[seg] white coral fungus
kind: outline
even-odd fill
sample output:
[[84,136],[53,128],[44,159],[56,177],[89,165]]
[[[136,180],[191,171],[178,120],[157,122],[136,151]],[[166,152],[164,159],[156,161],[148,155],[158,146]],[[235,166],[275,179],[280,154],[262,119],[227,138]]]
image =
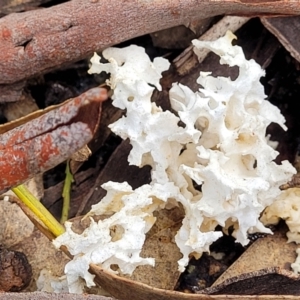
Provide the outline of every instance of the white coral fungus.
[[300,188],[290,188],[290,189],[283,191],[274,201],[263,213],[261,219],[262,222],[267,225],[273,225],[278,223],[282,218],[285,222],[289,229],[288,233],[287,231],[288,242],[295,242],[300,245],[300,205],[299,201],[300,193]]
[[[130,164],[139,166],[148,165],[152,167],[152,182],[133,191],[127,183],[109,182],[103,186],[108,192],[105,198],[92,208],[91,214],[103,214],[108,216],[103,221],[95,222],[80,235],[74,233],[68,223],[66,233],[56,239],[55,243],[57,247],[64,244],[74,256],[74,260],[67,264],[65,271],[73,291],[77,291],[74,285],[79,277],[84,277],[88,285],[93,285],[92,277],[88,272],[89,263],[101,264],[103,268],[110,269],[110,264],[118,264],[121,272],[130,274],[137,265],[154,263],[151,258],[141,258],[140,254],[146,233],[155,221],[152,211],[180,203],[186,212],[175,240],[183,256],[178,262],[179,270],[183,271],[188,262],[190,253],[200,255],[205,251],[209,251],[209,246],[223,234],[214,230],[218,224],[226,229],[233,224],[236,240],[244,245],[248,243],[247,232],[270,232],[259,220],[260,214],[280,192],[278,187],[287,181],[296,170],[286,161],[279,165],[272,161],[279,153],[268,145],[266,135],[266,128],[273,121],[285,129],[284,118],[276,107],[266,101],[262,85],[259,80],[265,73],[254,60],[246,60],[241,48],[230,43],[235,36],[229,32],[225,36],[213,42],[193,41],[195,49],[208,48],[221,57],[220,63],[239,67],[239,76],[234,80],[223,77],[214,77],[209,73],[201,73],[197,81],[202,86],[197,93],[180,84],[174,84],[170,91],[170,99],[172,107],[177,112],[178,116],[151,103],[151,96],[155,87],[160,90],[159,80],[162,72],[170,66],[164,58],[155,59],[152,64],[143,49],[136,46],[131,46],[124,49],[109,48],[102,53],[109,63],[100,63],[97,54],[93,57],[90,73],[108,72],[112,75],[107,83],[114,90],[113,105],[126,110],[126,115],[109,127],[124,139],[129,138],[133,148],[128,159]],[[194,188],[193,181],[202,186],[200,191]],[[117,229],[117,239],[112,233],[112,228]],[[186,125],[181,126],[179,120]]]

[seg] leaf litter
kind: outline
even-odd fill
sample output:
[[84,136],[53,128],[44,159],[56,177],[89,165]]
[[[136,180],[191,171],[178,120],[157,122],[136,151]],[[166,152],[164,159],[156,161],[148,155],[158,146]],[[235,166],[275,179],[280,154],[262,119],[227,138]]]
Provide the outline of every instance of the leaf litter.
[[[249,249],[245,252],[247,253],[247,252]],[[157,278],[154,279],[157,280]],[[289,155],[291,155],[290,153]],[[264,251],[263,249],[262,251]],[[295,153],[295,150],[294,151]],[[284,156],[284,153],[283,154]],[[170,238],[170,237],[169,236],[169,238]],[[279,245],[279,247],[280,247],[280,246]],[[43,249],[43,248],[42,247],[42,249]],[[159,281],[159,280],[158,279],[158,281]],[[172,280],[171,279],[171,281],[172,281]]]

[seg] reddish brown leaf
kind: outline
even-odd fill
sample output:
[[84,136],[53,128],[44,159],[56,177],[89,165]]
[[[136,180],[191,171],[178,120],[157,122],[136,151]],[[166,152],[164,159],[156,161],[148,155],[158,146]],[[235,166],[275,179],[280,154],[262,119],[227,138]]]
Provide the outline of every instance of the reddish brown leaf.
[[100,120],[101,102],[107,99],[107,90],[103,88],[98,87],[90,90],[77,97],[70,100],[57,107],[53,107],[43,111],[38,111],[24,118],[0,127],[1,138],[0,143],[0,192],[2,192],[10,187],[18,184],[39,173],[47,170],[66,160],[73,153],[81,148],[91,140]]

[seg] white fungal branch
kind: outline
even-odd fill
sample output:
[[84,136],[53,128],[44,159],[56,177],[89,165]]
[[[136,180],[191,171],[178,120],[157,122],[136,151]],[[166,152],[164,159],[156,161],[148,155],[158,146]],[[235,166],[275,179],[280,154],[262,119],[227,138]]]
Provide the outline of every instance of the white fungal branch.
[[[109,271],[112,264],[118,264],[120,272],[131,274],[137,265],[154,263],[153,259],[140,257],[146,233],[155,222],[153,212],[175,203],[183,205],[185,215],[181,227],[174,239],[183,256],[178,262],[179,270],[183,272],[191,254],[201,255],[204,251],[209,251],[209,246],[223,234],[215,231],[215,226],[220,225],[226,230],[228,226],[233,225],[236,240],[244,245],[248,243],[247,232],[271,232],[259,220],[260,213],[280,194],[279,186],[284,183],[295,173],[295,169],[287,162],[277,165],[272,161],[279,153],[267,144],[266,129],[271,122],[275,122],[285,129],[284,119],[277,107],[266,101],[263,87],[259,81],[264,72],[254,60],[246,60],[241,47],[231,45],[234,35],[229,32],[225,36],[213,42],[193,41],[196,54],[198,49],[207,48],[221,57],[220,63],[239,67],[239,76],[234,80],[222,77],[214,77],[209,73],[201,72],[197,82],[203,87],[195,93],[185,86],[175,83],[170,91],[171,104],[177,115],[163,110],[150,101],[154,88],[161,90],[159,82],[162,72],[168,69],[169,63],[164,58],[158,58],[151,62],[143,49],[134,45],[123,49],[109,48],[102,53],[109,63],[100,63],[100,58],[95,54],[91,61],[92,66],[88,73],[110,72],[110,79],[106,82],[114,90],[113,103],[117,108],[126,109],[126,115],[110,126],[111,130],[124,139],[129,139],[132,147],[128,160],[130,164],[139,166],[150,165],[152,169],[152,182],[134,190],[126,183],[109,182],[103,186],[108,192],[98,205],[94,205],[89,215],[108,215],[103,221],[95,222],[80,235],[74,233],[68,224],[66,233],[56,239],[55,246],[65,245],[74,256],[74,260],[66,266],[67,279],[72,285],[71,291],[79,292],[79,277],[84,278],[89,286],[93,284],[92,277],[88,272],[88,264],[93,263],[100,264]],[[193,181],[202,186],[201,191],[196,190],[193,185]],[[117,237],[111,234],[111,227],[117,228]],[[184,127],[180,126],[180,121],[184,123]]]

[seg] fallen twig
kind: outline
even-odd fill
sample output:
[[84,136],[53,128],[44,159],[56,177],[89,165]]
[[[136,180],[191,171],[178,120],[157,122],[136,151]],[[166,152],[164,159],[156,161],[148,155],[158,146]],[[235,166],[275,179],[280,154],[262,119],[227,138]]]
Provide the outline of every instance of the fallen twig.
[[182,24],[187,24],[195,19],[224,14],[255,15],[273,14],[286,15],[300,15],[300,1],[292,0],[288,1],[284,0],[262,1],[258,3],[248,0],[239,1],[231,0],[194,0],[150,1],[122,0],[100,1],[73,0],[53,7],[9,15],[0,19],[0,67],[1,73],[0,84],[8,84],[20,81],[36,74],[48,71],[63,64],[82,59],[94,51],[98,51],[109,46],[134,37]]

